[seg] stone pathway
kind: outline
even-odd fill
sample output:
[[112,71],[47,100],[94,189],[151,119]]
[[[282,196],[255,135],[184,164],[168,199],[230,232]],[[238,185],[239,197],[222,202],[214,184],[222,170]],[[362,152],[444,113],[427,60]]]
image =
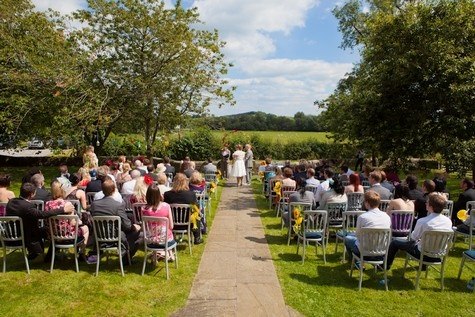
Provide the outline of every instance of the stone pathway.
[[271,257],[260,218],[253,195],[251,187],[245,186],[239,188],[235,187],[235,183],[228,183],[227,187],[223,188],[221,199],[212,227],[206,239],[206,246],[185,308],[173,314],[173,316],[298,316],[300,315],[285,305],[282,293]]

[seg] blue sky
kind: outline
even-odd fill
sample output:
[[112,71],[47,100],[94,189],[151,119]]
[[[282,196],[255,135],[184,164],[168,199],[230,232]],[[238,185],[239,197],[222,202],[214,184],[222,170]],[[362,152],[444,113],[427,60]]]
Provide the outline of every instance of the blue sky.
[[[230,71],[227,78],[237,89],[235,96],[236,106],[225,106],[220,109],[211,105],[209,112],[217,116],[252,111],[262,111],[279,115],[293,116],[296,112],[301,111],[307,114],[318,114],[317,109],[312,103],[317,99],[321,99],[331,94],[337,83],[352,67],[359,59],[358,53],[340,49],[341,35],[338,31],[338,24],[330,11],[342,1],[328,0],[186,0],[182,2],[185,6],[196,6],[207,27],[218,29],[221,39],[228,43],[224,51],[227,59],[235,65]],[[51,8],[65,14],[86,6],[86,0],[32,0],[39,10]]]

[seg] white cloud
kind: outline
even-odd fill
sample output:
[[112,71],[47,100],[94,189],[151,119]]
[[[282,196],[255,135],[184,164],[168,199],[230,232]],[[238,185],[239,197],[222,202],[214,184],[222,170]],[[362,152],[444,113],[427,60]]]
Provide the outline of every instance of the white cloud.
[[69,14],[77,10],[82,8],[85,4],[85,0],[59,0],[61,1],[55,0],[32,0],[32,1],[38,11],[45,11],[50,8],[63,14]]

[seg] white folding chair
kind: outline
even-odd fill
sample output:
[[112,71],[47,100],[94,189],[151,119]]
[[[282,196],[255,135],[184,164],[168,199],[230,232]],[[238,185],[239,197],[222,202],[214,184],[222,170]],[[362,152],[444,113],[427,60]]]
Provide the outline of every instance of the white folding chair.
[[441,277],[441,290],[444,290],[444,272],[446,259],[448,254],[454,233],[452,230],[445,231],[443,230],[428,230],[423,233],[420,244],[420,257],[417,258],[406,252],[406,257],[403,275],[404,276],[407,266],[410,260],[416,261],[419,263],[417,271],[417,275],[415,289],[418,290],[419,286],[420,275],[422,270],[422,266],[426,264],[426,277],[427,279],[429,268],[430,266],[441,265],[440,273]]
[[290,195],[294,193],[295,193],[295,187],[285,187],[285,185],[282,189],[282,196],[277,205],[276,212],[276,217],[277,217],[285,210],[287,205],[288,205]]
[[404,239],[406,240],[410,238],[410,232],[411,234],[414,218],[414,211],[408,210],[392,210],[390,216],[391,220],[392,238],[395,239]]
[[176,234],[180,234],[183,237],[186,233],[190,254],[192,254],[191,235],[191,230],[190,217],[191,209],[190,205],[186,204],[170,204],[170,206],[174,222],[173,232],[175,235],[175,239],[177,241]]
[[327,203],[326,209],[328,214],[328,218],[327,225],[328,229],[326,233],[327,233],[327,241],[329,241],[329,228],[338,229],[342,228],[343,218],[343,212],[347,210],[347,202],[339,203],[333,202],[335,203]]
[[458,235],[460,235],[468,239],[469,249],[470,250],[472,250],[473,242],[473,232],[475,229],[475,201],[468,201],[466,204],[466,210],[470,212],[468,226],[469,228],[469,232],[467,233],[463,231],[461,231],[457,229],[454,231],[454,242],[455,242]]
[[175,268],[178,268],[178,263],[177,244],[175,240],[169,241],[168,238],[168,232],[169,222],[168,218],[164,217],[157,217],[143,216],[142,220],[144,235],[144,259],[142,271],[142,275],[144,275],[146,266],[147,256],[149,251],[153,252],[164,251],[165,255],[166,278],[169,279],[169,271],[168,267],[169,257],[169,250],[173,250],[175,258]]
[[50,273],[52,273],[54,266],[55,257],[56,249],[68,249],[73,248],[74,252],[74,256],[76,269],[76,272],[79,272],[78,258],[77,249],[77,245],[85,239],[82,237],[78,238],[79,222],[79,217],[76,215],[57,215],[57,216],[48,217],[50,234],[52,253]]
[[322,248],[324,262],[326,265],[326,255],[325,251],[326,247],[325,239],[325,235],[327,216],[327,212],[324,210],[305,210],[302,215],[303,219],[300,229],[301,229],[297,234],[297,253],[298,255],[300,243],[302,242],[303,251],[302,258],[302,265],[305,260],[306,251],[306,247],[308,243],[315,242],[316,254],[318,254],[318,246],[319,244]]
[[[119,259],[120,266],[122,277],[124,274],[122,256],[121,227],[121,218],[118,216],[93,216],[93,222],[94,234],[96,242],[97,253],[96,276],[98,276],[100,261],[101,250],[106,253],[108,260],[109,252],[116,251],[118,255]],[[124,250],[127,255],[129,263],[131,263],[130,259],[130,255],[128,250]]]
[[7,272],[6,271],[6,264],[7,250],[13,250],[10,253],[21,250],[23,254],[28,275],[30,272],[27,254],[24,238],[23,222],[20,217],[12,216],[7,216],[5,217],[0,217],[0,239],[3,249],[3,273]]
[[146,205],[146,203],[134,203],[133,205],[132,203],[133,219],[133,223],[141,225],[142,223],[142,210]]
[[353,269],[355,265],[355,261],[360,261],[359,270],[359,290],[361,290],[362,284],[364,264],[367,263],[376,267],[378,265],[383,267],[385,286],[386,290],[388,290],[387,275],[387,259],[389,246],[391,239],[391,229],[373,228],[360,228],[357,234],[357,238],[359,243],[358,249],[361,255],[352,254],[352,260],[350,272],[350,278],[352,275]]
[[286,221],[288,226],[287,239],[287,244],[290,245],[291,235],[292,237],[293,224],[295,223],[294,214],[294,209],[299,208],[301,212],[312,209],[312,204],[308,203],[292,202],[289,203],[288,214],[288,220],[284,219],[284,214],[283,212],[281,220],[282,222]]
[[380,200],[379,209],[384,212],[386,212],[386,210],[391,200]]
[[357,219],[360,215],[365,213],[365,211],[358,210],[360,211],[347,211],[343,212],[342,217],[343,215],[342,229],[337,231],[335,237],[335,254],[337,251],[338,245],[338,241],[342,239],[343,247],[343,251],[342,260],[344,263],[346,254],[346,249],[344,243],[345,237],[356,234],[356,227]]
[[278,182],[283,182],[280,180],[272,180],[272,178],[269,182],[268,189],[269,209],[272,209],[272,207],[274,204],[275,203],[274,200],[277,196],[277,193],[275,192],[274,191],[275,184]]
[[347,193],[348,203],[347,211],[356,211],[363,210],[364,193]]

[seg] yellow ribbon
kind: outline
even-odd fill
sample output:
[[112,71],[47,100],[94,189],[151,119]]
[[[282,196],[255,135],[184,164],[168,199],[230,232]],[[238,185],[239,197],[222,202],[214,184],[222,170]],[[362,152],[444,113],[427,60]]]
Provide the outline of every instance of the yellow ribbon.
[[190,222],[192,223],[193,227],[192,229],[198,229],[198,223],[201,219],[200,212],[200,207],[196,204],[192,204],[190,205],[191,209]]

